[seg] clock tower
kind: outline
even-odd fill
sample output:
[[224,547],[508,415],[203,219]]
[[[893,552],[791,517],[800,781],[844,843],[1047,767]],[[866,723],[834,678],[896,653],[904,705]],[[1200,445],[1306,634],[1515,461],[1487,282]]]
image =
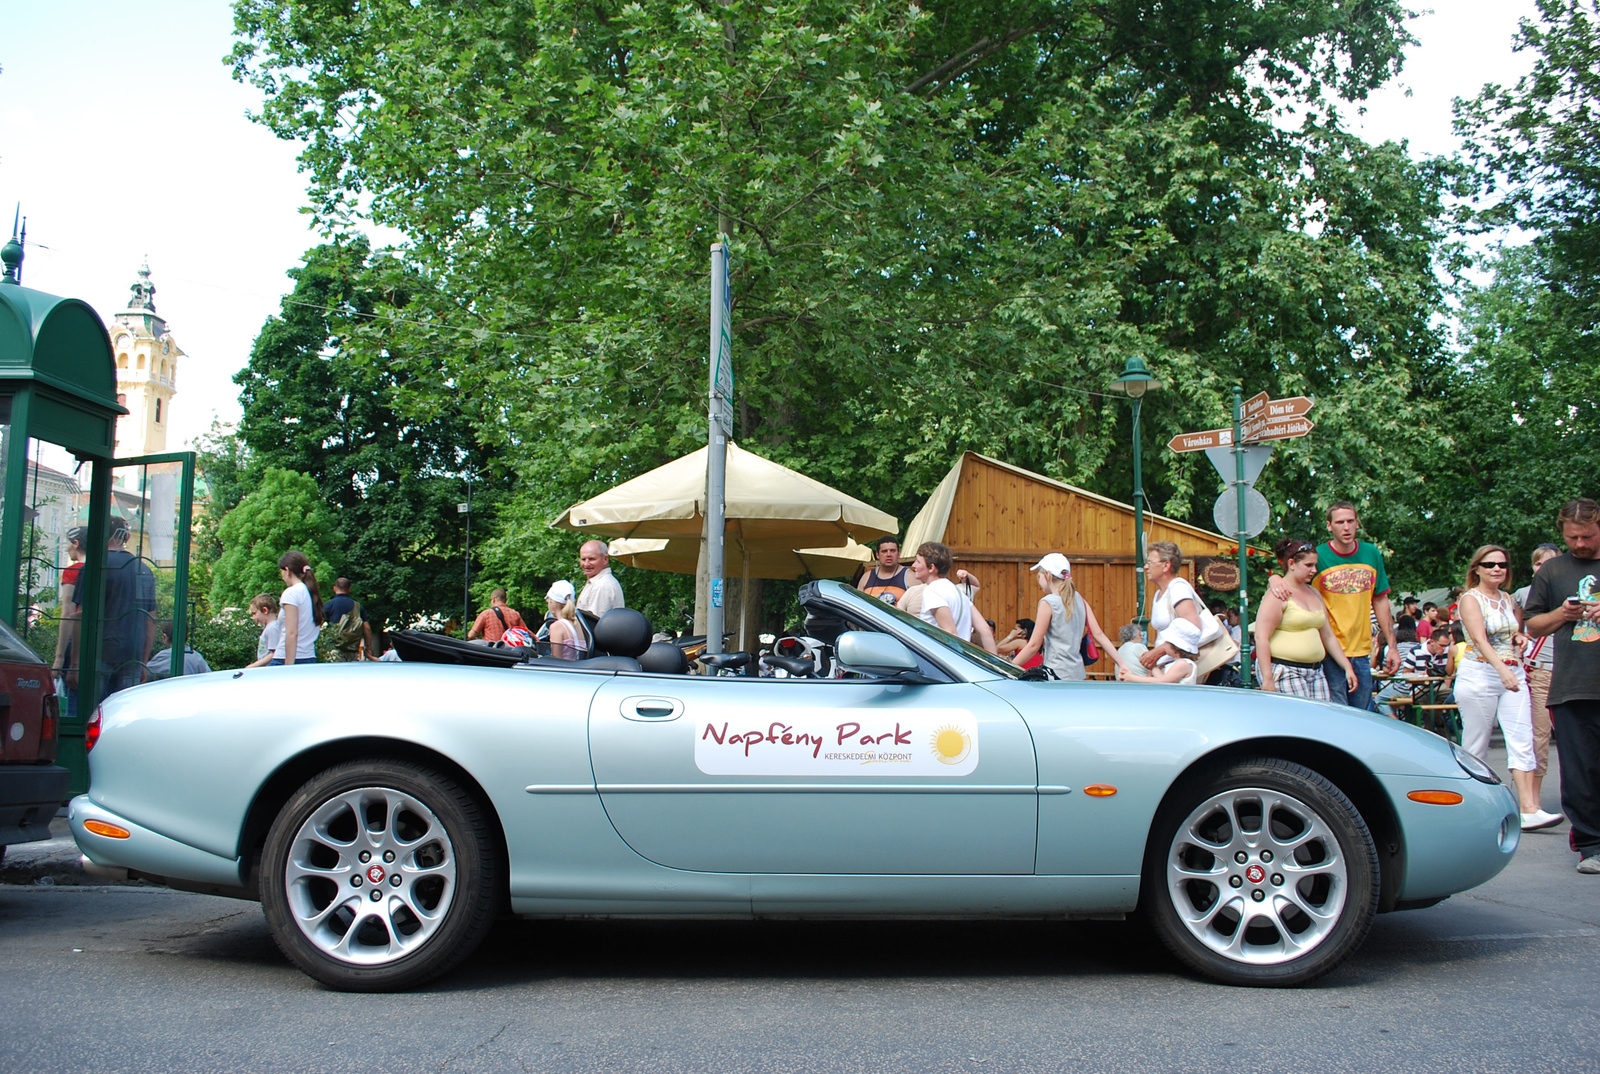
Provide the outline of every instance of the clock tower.
[[153,304],[155,287],[150,281],[150,271],[147,260],[140,269],[126,308],[115,315],[109,329],[115,355],[118,401],[130,411],[117,419],[115,457],[122,458],[160,453],[166,451],[171,401],[174,394],[178,360],[183,356]]

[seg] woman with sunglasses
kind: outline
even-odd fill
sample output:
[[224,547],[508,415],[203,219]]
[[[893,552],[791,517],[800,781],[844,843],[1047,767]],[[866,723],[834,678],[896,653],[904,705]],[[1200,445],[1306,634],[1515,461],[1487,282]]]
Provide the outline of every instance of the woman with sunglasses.
[[1500,545],[1485,545],[1473,553],[1467,573],[1467,588],[1458,605],[1468,643],[1458,670],[1455,695],[1463,723],[1463,748],[1486,762],[1494,722],[1498,720],[1505,739],[1508,765],[1520,803],[1522,829],[1533,830],[1558,824],[1562,817],[1543,812],[1533,778],[1537,768],[1529,696],[1520,652],[1529,639],[1522,629],[1521,613],[1506,588],[1511,578],[1509,553]]
[[1328,619],[1323,599],[1311,583],[1317,572],[1317,550],[1314,544],[1291,537],[1278,542],[1274,551],[1283,567],[1282,583],[1287,595],[1275,595],[1276,586],[1269,587],[1259,606],[1255,623],[1255,649],[1262,689],[1312,699],[1331,700],[1331,691],[1322,667],[1324,658],[1330,654],[1345,672],[1347,689],[1354,692],[1358,679]]

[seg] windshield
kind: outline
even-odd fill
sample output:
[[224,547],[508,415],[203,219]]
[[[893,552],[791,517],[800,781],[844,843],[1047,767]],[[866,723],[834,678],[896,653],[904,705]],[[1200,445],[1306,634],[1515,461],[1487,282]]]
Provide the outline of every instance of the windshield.
[[924,638],[946,649],[953,651],[995,673],[1010,678],[1022,678],[1023,671],[1004,659],[960,639],[937,627],[884,602],[880,608]]

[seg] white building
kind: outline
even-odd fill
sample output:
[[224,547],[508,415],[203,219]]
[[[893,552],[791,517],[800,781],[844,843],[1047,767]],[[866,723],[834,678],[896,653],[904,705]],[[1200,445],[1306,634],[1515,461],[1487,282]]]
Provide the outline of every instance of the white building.
[[149,265],[145,263],[140,269],[127,308],[117,313],[108,327],[116,362],[118,401],[130,411],[117,419],[115,455],[118,459],[166,452],[172,398],[176,393],[176,368],[183,353],[173,340],[164,320],[155,311]]

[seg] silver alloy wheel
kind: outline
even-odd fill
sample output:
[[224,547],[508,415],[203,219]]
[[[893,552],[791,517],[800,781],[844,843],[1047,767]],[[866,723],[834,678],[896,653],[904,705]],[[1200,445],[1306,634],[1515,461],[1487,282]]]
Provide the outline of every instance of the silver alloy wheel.
[[1196,940],[1223,958],[1246,965],[1271,966],[1287,963],[1311,952],[1332,934],[1342,918],[1350,888],[1347,861],[1333,830],[1316,810],[1283,791],[1254,787],[1225,790],[1201,802],[1178,827],[1166,858],[1166,883],[1179,921]]
[[352,965],[375,966],[392,962],[424,946],[446,917],[457,891],[457,856],[445,826],[430,808],[412,795],[385,787],[363,787],[340,792],[316,808],[302,823],[291,840],[282,879],[293,922],[309,942],[330,957]]

